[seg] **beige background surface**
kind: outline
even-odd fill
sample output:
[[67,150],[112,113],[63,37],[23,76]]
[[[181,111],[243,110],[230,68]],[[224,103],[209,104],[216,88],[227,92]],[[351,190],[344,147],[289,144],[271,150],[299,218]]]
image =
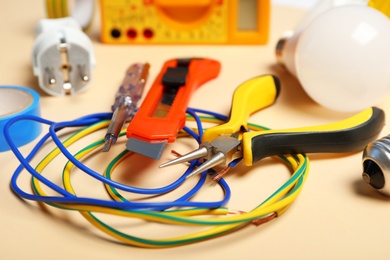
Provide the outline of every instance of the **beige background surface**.
[[[2,152],[0,156],[0,258],[5,259],[150,259],[154,258],[177,259],[355,259],[388,259],[390,252],[388,241],[390,209],[390,201],[363,183],[361,179],[361,153],[337,155],[310,155],[311,169],[302,193],[284,215],[260,227],[249,226],[242,230],[210,241],[169,249],[145,249],[122,245],[96,230],[75,212],[67,212],[50,209],[45,212],[34,203],[23,203],[10,191],[9,182],[18,162],[11,152]],[[251,121],[273,128],[288,128],[332,122],[346,117],[351,114],[333,112],[319,106],[306,95],[297,81],[276,64],[273,51],[277,39],[281,33],[293,27],[305,12],[301,10],[278,7],[272,8],[271,39],[267,46],[124,46],[104,45],[99,42],[99,17],[96,17],[94,26],[89,34],[94,44],[97,66],[93,74],[93,82],[83,94],[70,97],[50,97],[40,91],[32,71],[30,56],[34,39],[34,29],[39,19],[44,17],[43,1],[18,1],[2,1],[0,12],[0,72],[0,84],[25,86],[37,90],[41,95],[42,116],[53,121],[69,120],[91,113],[109,111],[113,96],[123,76],[125,68],[131,63],[146,61],[152,65],[150,80],[158,73],[164,61],[172,58],[198,56],[218,59],[222,64],[222,70],[218,78],[199,89],[192,98],[190,105],[227,114],[230,107],[231,95],[238,84],[256,75],[271,73],[278,75],[282,82],[282,93],[276,104],[252,116]],[[250,168],[239,168],[241,172],[231,173],[226,177],[234,195],[227,206],[237,209],[247,210],[256,205],[288,178],[288,172],[283,165],[272,159],[267,159]],[[152,180],[157,186],[174,177],[167,171],[162,171],[158,179],[151,179],[148,174],[157,171],[158,162],[142,159],[148,167],[141,167],[137,164],[128,165],[136,176],[119,176],[124,180],[142,185]],[[80,177],[74,181],[78,190],[91,186],[89,193],[97,193],[91,181],[85,177]],[[53,178],[59,180],[62,161],[49,168]],[[172,231],[147,228],[134,231],[144,234]],[[388,96],[378,106],[390,112],[390,100]],[[193,144],[178,144],[179,151],[193,149]],[[20,184],[28,190],[29,180],[25,173]],[[26,154],[31,148],[32,144],[21,147],[21,151]],[[206,196],[214,195],[218,196],[219,192],[210,188]],[[104,160],[92,165],[98,168],[104,166]],[[389,134],[389,127],[385,126],[382,135]],[[111,155],[123,148],[116,146]],[[169,158],[169,154],[164,154],[162,160]]]

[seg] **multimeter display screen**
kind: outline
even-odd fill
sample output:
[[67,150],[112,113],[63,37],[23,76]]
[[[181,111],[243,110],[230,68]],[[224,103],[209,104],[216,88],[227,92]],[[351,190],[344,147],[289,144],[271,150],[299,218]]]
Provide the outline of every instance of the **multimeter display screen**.
[[239,3],[238,10],[238,23],[237,27],[239,31],[254,31],[258,29],[257,26],[257,9],[258,11],[257,5],[257,1],[255,0],[239,0],[238,3]]

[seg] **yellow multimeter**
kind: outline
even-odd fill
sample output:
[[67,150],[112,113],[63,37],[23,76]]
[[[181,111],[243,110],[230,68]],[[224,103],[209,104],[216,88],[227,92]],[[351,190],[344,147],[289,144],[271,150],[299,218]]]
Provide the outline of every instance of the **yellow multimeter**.
[[101,38],[103,43],[128,44],[267,44],[269,35],[270,11],[270,0],[100,0],[101,14]]

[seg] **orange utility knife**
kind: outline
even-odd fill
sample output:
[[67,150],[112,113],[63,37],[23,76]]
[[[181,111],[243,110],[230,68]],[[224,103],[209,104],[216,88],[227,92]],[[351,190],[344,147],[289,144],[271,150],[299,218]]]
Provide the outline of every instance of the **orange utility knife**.
[[186,110],[192,94],[195,90],[208,81],[217,77],[220,71],[221,66],[219,62],[215,60],[204,58],[188,58],[184,59],[176,59],[167,61],[158,75],[139,109],[134,116],[127,129],[127,138],[129,139],[126,145],[127,149],[136,153],[158,160],[161,156],[164,149],[167,143],[174,142],[179,131],[184,127],[186,119]]

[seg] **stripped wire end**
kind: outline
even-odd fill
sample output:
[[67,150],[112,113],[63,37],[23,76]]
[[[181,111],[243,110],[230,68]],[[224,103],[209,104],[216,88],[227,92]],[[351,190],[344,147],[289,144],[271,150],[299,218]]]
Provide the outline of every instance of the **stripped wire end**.
[[171,150],[171,154],[178,158],[179,157],[181,157],[183,155],[181,154],[175,150]]
[[233,209],[234,210],[230,210],[229,209],[228,214],[235,215],[240,215],[248,213],[245,211]]
[[216,182],[220,181],[221,178],[225,176],[225,174],[232,168],[229,166],[227,167],[222,170],[218,172],[217,173],[216,175],[211,178]]
[[[277,212],[273,212],[268,215],[257,219],[252,220],[251,223],[256,226],[259,226],[268,222],[277,217],[279,217],[278,216]],[[247,213],[247,212],[240,210],[229,210],[228,214],[237,215],[242,215]]]
[[252,224],[257,225],[255,226],[259,226],[270,221],[275,218],[279,216],[278,215],[277,212],[274,212],[268,215],[267,216],[252,220]]

